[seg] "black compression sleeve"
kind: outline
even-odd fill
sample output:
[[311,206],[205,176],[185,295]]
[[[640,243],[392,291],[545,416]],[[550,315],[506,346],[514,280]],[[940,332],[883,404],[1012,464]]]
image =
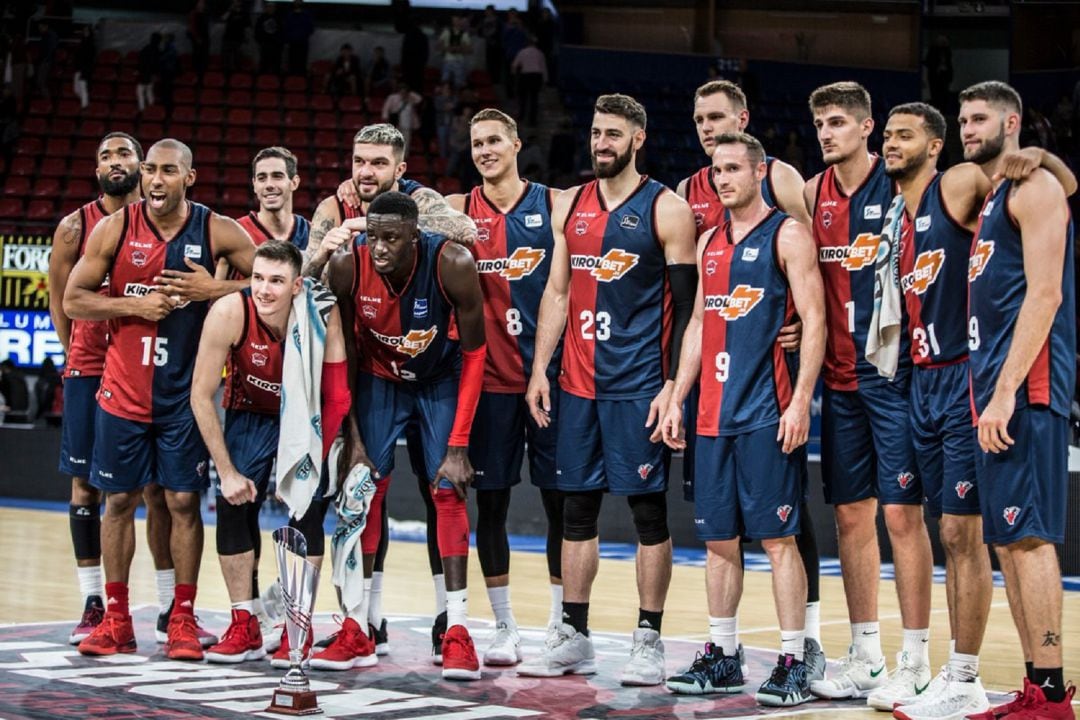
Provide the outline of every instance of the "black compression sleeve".
[[697,265],[693,264],[674,264],[667,266],[667,271],[673,306],[673,321],[668,379],[674,379],[677,373],[683,337],[687,326],[692,315],[698,279]]

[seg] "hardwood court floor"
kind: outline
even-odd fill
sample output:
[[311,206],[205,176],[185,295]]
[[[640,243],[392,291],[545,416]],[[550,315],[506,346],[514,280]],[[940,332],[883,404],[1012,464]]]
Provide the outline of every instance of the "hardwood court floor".
[[[67,522],[64,513],[0,507],[0,577],[6,578],[5,592],[0,593],[0,623],[76,620],[81,609]],[[384,610],[389,614],[431,614],[433,596],[423,543],[395,542],[390,545],[384,584]],[[633,562],[602,560],[592,599],[590,624],[598,630],[629,633],[636,619],[636,598]],[[1023,664],[1003,588],[995,589],[991,615],[981,656],[983,680],[988,688],[1005,691],[1018,686]],[[703,569],[675,566],[664,619],[664,635],[704,641],[707,637]],[[545,626],[550,600],[543,554],[516,552],[512,559],[512,592],[515,614],[521,626]],[[773,648],[779,641],[771,595],[771,575],[763,572],[747,572],[740,616],[741,641],[748,646]],[[825,649],[830,658],[837,658],[850,642],[840,578],[822,577],[822,627]],[[207,528],[197,607],[226,610],[229,605],[214,549],[213,528]],[[131,576],[131,604],[156,604],[152,563],[145,544],[144,522],[138,521],[137,548]],[[1080,636],[1069,630],[1080,626],[1080,592],[1065,594],[1064,612],[1066,677],[1080,681]],[[885,652],[892,668],[892,658],[900,644],[900,623],[893,582],[881,582],[880,608]],[[946,659],[949,638],[944,585],[934,584],[931,626],[931,657],[936,666]],[[491,615],[475,554],[470,558],[471,616],[490,619]],[[336,611],[328,564],[321,581],[317,611]],[[269,533],[265,533],[260,574],[266,584],[276,577]],[[835,711],[812,712],[813,706],[803,706],[800,716],[835,720]],[[887,717],[852,707],[850,718]],[[669,669],[692,659],[668,656]]]

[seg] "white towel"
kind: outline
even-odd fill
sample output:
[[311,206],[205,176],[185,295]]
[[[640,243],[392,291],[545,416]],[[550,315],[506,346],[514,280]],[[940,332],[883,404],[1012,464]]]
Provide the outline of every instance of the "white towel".
[[893,200],[887,212],[878,247],[874,271],[874,306],[865,349],[867,360],[878,368],[879,375],[892,380],[896,374],[899,358],[900,335],[903,330],[903,313],[899,273],[899,261],[902,219],[904,211],[904,197],[898,194]]
[[[369,468],[361,463],[350,469],[346,478],[341,482],[342,492],[337,496],[336,507],[338,522],[332,537],[331,546],[333,570],[332,581],[340,590],[341,605],[350,616],[364,601],[364,583],[360,542],[361,535],[366,525],[368,513],[375,488]],[[328,458],[328,472],[331,477],[337,476],[337,461],[344,445],[343,439],[337,438],[331,448]]]
[[294,298],[290,314],[284,352],[281,391],[281,410],[276,477],[278,494],[289,508],[291,516],[297,519],[303,517],[319,487],[322,457],[321,381],[327,322],[336,298],[330,291],[310,278],[304,278],[304,290]]

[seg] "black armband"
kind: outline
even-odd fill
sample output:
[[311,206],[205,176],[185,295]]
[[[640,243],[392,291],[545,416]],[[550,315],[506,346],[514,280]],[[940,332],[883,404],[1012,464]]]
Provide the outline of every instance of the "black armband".
[[683,337],[687,326],[692,315],[698,279],[698,273],[696,264],[674,264],[666,266],[673,307],[673,322],[668,379],[674,379],[677,373]]

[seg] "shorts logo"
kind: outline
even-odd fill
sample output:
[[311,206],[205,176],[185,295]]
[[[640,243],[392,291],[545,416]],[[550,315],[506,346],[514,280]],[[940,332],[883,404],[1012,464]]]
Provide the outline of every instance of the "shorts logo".
[[438,333],[438,326],[433,326],[425,330],[411,329],[406,336],[386,336],[371,329],[372,335],[381,342],[414,359],[428,348]]
[[628,253],[618,248],[612,248],[602,257],[587,255],[571,255],[571,270],[589,270],[591,275],[601,282],[611,282],[619,279],[638,264],[639,258],[638,254]]
[[831,227],[832,222],[833,218],[831,211],[826,210],[822,212],[821,217],[823,226],[827,229]]
[[97,474],[102,478],[113,479],[113,473],[105,471],[97,470]]
[[418,319],[426,318],[428,314],[428,300],[425,298],[419,298],[414,300],[413,309],[413,316]]
[[531,229],[539,228],[543,226],[543,218],[541,214],[537,213],[538,214],[529,214],[524,216],[524,223],[526,228]]
[[758,248],[748,247],[743,249],[741,259],[746,262],[753,262],[757,259],[759,252]]
[[541,263],[546,255],[546,250],[523,246],[519,247],[507,258],[487,259],[477,261],[477,270],[482,274],[496,273],[500,276],[509,280],[517,280],[532,274]]
[[577,235],[581,236],[585,235],[588,230],[589,226],[588,222],[584,220],[578,220],[574,226],[574,230]]
[[850,245],[824,247],[819,250],[819,262],[826,263],[838,262],[846,269],[850,271],[858,271],[873,264],[877,256],[880,236],[868,233],[863,233],[858,235]]
[[361,308],[362,313],[366,319],[375,319],[377,313],[377,309],[373,306],[369,304],[364,304]]
[[642,480],[646,480],[651,472],[654,466],[651,464],[643,464],[639,465],[637,471],[639,476]]
[[969,481],[958,481],[955,486],[955,490],[957,495],[960,499],[964,499],[969,491],[974,485]]
[[104,399],[111,399],[113,396],[110,390],[106,389],[102,389],[101,394]]
[[912,272],[904,275],[901,279],[901,287],[903,292],[911,291],[919,295],[924,294],[929,287],[935,282],[945,259],[945,253],[942,248],[920,253],[916,259]]
[[268,356],[262,353],[254,352],[251,356],[251,360],[253,364],[257,367],[264,367],[268,361]]
[[185,245],[184,250],[184,257],[196,260],[202,258],[202,245]]
[[206,474],[207,468],[207,460],[202,460],[197,463],[195,469],[197,477],[202,477]]
[[490,238],[490,232],[489,228],[485,227],[477,227],[477,242],[487,242]]
[[716,311],[727,321],[733,321],[748,315],[753,308],[762,300],[764,293],[763,288],[754,288],[744,284],[739,284],[727,295],[709,295],[704,298],[704,308],[706,312],[711,310]]
[[897,477],[897,481],[899,485],[902,489],[906,489],[910,486],[914,479],[914,475],[909,472],[900,472]]
[[916,218],[915,227],[916,232],[925,232],[930,230],[932,217],[928,215],[929,216],[918,217]]
[[147,261],[147,256],[145,252],[138,250],[134,250],[131,255],[131,261],[133,265],[140,268],[145,266]]
[[985,269],[994,253],[995,245],[994,241],[987,241],[979,239],[969,259],[968,278],[969,282],[973,282],[976,278],[980,276]]
[[869,220],[882,218],[882,208],[880,204],[866,206],[864,209],[863,218]]
[[789,516],[792,510],[792,506],[788,505],[782,505],[777,508],[776,513],[781,522],[787,522]]
[[1011,506],[1004,508],[1003,517],[1007,523],[1011,526],[1015,525],[1017,519],[1021,511],[1021,508],[1014,506]]
[[620,227],[626,229],[637,229],[640,223],[640,218],[634,215],[625,215],[620,222]]

